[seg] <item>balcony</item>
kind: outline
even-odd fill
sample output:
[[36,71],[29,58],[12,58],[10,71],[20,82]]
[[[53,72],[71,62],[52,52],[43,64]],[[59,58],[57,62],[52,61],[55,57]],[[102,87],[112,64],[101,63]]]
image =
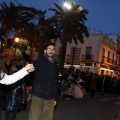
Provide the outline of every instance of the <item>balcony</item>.
[[82,61],[93,61],[93,55],[82,55]]
[[104,36],[102,41],[110,46],[114,48],[116,48],[116,44],[113,40],[109,39]]
[[117,70],[120,70],[120,64],[117,64],[116,67]]
[[102,63],[109,63],[113,65],[116,65],[116,61],[112,59],[111,59],[108,57],[102,56]]

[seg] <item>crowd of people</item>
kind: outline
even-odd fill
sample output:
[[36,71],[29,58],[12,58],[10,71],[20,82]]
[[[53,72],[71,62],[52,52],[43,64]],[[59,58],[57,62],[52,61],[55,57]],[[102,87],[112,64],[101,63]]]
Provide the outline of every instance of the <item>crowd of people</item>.
[[[57,103],[58,95],[60,95],[60,97],[64,97],[68,100],[72,98],[79,100],[84,99],[86,99],[87,93],[88,92],[90,92],[90,97],[95,97],[95,92],[98,91],[102,93],[102,94],[106,93],[110,93],[119,94],[120,92],[120,79],[106,75],[100,75],[86,71],[82,71],[78,69],[73,69],[75,68],[71,67],[68,69],[64,68],[63,70],[59,70],[57,63],[56,63],[54,58],[55,52],[55,44],[51,43],[48,43],[44,48],[44,57],[37,60],[32,63],[31,66],[27,66],[28,65],[30,64],[30,61],[24,61],[24,60],[17,57],[14,60],[10,61],[3,57],[0,64],[0,84],[0,97],[0,108],[1,108],[6,111],[5,112],[5,116],[6,120],[15,120],[16,118],[16,114],[17,112],[22,110],[26,110],[27,105],[29,100],[32,99],[31,104],[29,115],[29,120],[52,120],[53,116],[54,107]],[[17,73],[16,72],[20,71],[19,78]],[[27,65],[26,69],[21,70],[23,67],[24,69]],[[5,68],[1,66],[3,66],[4,63]],[[33,72],[29,74],[28,73],[28,72]],[[6,74],[3,74],[3,70],[4,72]],[[3,85],[3,84],[7,84],[8,85]]]
[[[52,120],[53,118],[54,107],[57,103],[58,93],[59,70],[57,63],[56,64],[54,56],[55,54],[55,44],[53,43],[46,43],[44,47],[44,57],[32,62],[32,64],[29,64],[29,62],[17,59],[17,58],[11,61],[6,61],[6,59],[1,59],[0,70],[0,83],[3,83],[0,87],[1,93],[0,95],[3,102],[1,100],[0,103],[2,103],[0,107],[2,107],[5,111],[5,119],[8,120],[15,120],[16,118],[16,113],[21,110],[25,110],[26,106],[28,102],[28,97],[30,92],[30,88],[32,88],[31,105],[29,114],[28,119],[31,120]],[[5,84],[8,86],[3,86],[3,84]],[[16,74],[17,75],[19,76],[17,78]],[[32,73],[30,74],[30,72],[34,72]],[[19,75],[16,73],[20,73]],[[22,69],[23,67],[23,70],[19,70]],[[35,71],[35,72],[32,71],[36,70]]]
[[[22,110],[26,110],[27,105],[29,98],[30,97],[28,97],[31,90],[32,82],[34,75],[32,74],[30,74],[26,76],[19,81],[14,83],[15,84],[8,85],[4,85],[0,84],[0,100],[1,106],[0,104],[1,109],[5,111],[5,120],[15,120],[16,118],[16,114],[17,112]],[[15,73],[23,68],[28,64],[31,62],[25,61],[24,60],[17,57],[15,59],[11,60],[12,61],[5,59],[8,58],[4,56],[3,58],[2,56],[4,66],[5,66],[6,73],[7,75],[11,75]],[[22,74],[24,74],[23,72]]]
[[59,75],[60,83],[59,92],[61,95],[62,96],[67,96],[72,97],[76,99],[82,99],[86,98],[87,92],[89,92],[91,97],[93,97],[95,96],[95,92],[101,92],[102,94],[106,93],[119,94],[120,92],[120,79],[115,77],[111,77],[110,75],[99,75],[96,73],[92,73],[87,71],[83,71],[73,68],[75,67],[70,67],[69,69],[65,68],[64,70],[60,71]]
[[[77,69],[76,70],[72,67],[68,68],[70,69],[65,69],[61,71],[59,71],[59,86],[58,95],[59,93],[60,97],[64,97],[69,100],[71,97],[78,100],[85,99],[87,95],[87,92],[91,92],[90,96],[93,97],[95,96],[95,92],[97,91],[103,93],[110,93],[119,94],[120,92],[120,79],[118,79],[115,77],[113,77],[105,75],[99,75],[95,73],[90,73],[86,71],[81,71]],[[17,112],[22,110],[26,110],[27,105],[29,100],[31,100],[31,96],[32,87],[34,79],[34,72],[30,75],[28,75],[23,78],[22,79],[22,80],[14,84],[10,85],[1,85],[1,95],[2,93],[0,100],[3,100],[3,104],[1,105],[3,110],[5,110],[5,114],[6,120],[12,118],[10,119],[14,119],[16,118],[16,114]],[[14,73],[18,71],[25,66],[25,65],[30,63],[29,61],[19,60],[21,59],[17,58],[9,62],[8,60],[4,62],[6,69],[6,73],[9,75]]]

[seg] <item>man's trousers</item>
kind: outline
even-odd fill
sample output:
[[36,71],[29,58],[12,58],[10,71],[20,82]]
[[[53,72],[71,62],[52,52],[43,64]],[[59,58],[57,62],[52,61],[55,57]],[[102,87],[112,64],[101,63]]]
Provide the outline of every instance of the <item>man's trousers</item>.
[[54,104],[54,100],[53,99],[47,100],[40,98],[41,97],[32,96],[31,106],[30,109],[29,116],[29,120],[52,120],[53,118]]

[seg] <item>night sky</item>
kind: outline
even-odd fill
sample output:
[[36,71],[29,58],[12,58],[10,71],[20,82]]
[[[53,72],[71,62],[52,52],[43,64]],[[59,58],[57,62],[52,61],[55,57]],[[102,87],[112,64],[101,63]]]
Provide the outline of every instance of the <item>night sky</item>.
[[[75,0],[76,5],[78,4],[82,6],[82,8],[86,9],[90,12],[89,13],[87,16],[88,22],[87,20],[86,25],[91,33],[96,33],[101,31],[102,32],[105,34],[118,34],[120,37],[120,0]],[[46,17],[47,18],[53,15],[53,12],[48,10],[50,8],[54,8],[54,4],[52,3],[56,3],[62,7],[64,2],[64,0],[17,0],[0,0],[0,4],[3,1],[7,2],[9,4],[10,1],[14,2],[16,5],[21,4],[25,6],[32,7],[34,7],[40,10],[47,10]],[[66,0],[67,2],[71,2],[73,0]]]

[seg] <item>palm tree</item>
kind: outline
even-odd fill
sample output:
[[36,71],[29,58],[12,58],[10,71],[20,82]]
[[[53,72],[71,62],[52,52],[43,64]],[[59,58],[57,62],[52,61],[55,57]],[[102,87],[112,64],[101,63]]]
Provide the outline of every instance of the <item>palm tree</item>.
[[22,26],[22,29],[20,26],[17,32],[16,30],[16,36],[21,38],[21,37],[28,40],[30,44],[31,49],[30,52],[30,56],[31,60],[32,60],[34,48],[37,48],[38,50],[38,56],[39,58],[43,57],[43,48],[46,43],[50,41],[50,38],[52,38],[56,35],[52,34],[53,28],[54,27],[50,26],[51,22],[49,19],[45,19],[45,15],[46,11],[37,10],[33,8],[26,8],[28,7],[24,8],[27,11],[32,13],[33,14],[34,14],[35,23],[29,23]]
[[[39,58],[43,57],[43,48],[46,43],[50,41],[50,38],[53,38],[55,35],[51,32],[53,32],[53,26],[51,26],[51,21],[49,19],[45,19],[45,17],[46,11],[37,10],[37,9],[30,7],[32,8],[23,6],[21,8],[29,13],[30,13],[31,16],[29,17],[31,17],[36,21],[33,23],[29,23],[21,26],[17,26],[19,27],[18,30],[17,32],[16,30],[16,36],[18,36],[24,38],[25,38],[30,42],[31,50],[30,55],[31,53],[31,57],[30,57],[32,61],[33,52],[33,49],[36,47],[38,50],[38,56]],[[19,31],[21,32],[18,32]]]
[[29,46],[30,44],[30,58],[31,62],[33,58],[34,49],[37,45],[37,41],[39,37],[39,31],[37,27],[37,25],[36,25],[32,22],[30,23],[28,23],[22,26],[22,28],[19,28],[18,32],[17,30],[14,37],[16,37],[16,36],[20,38],[27,39],[28,41]]
[[64,66],[64,64],[66,53],[67,43],[69,42],[71,43],[73,39],[76,45],[77,44],[79,40],[82,44],[84,41],[83,36],[85,35],[87,38],[89,35],[86,25],[85,27],[85,21],[87,20],[86,16],[88,13],[89,12],[85,9],[79,9],[82,8],[78,5],[75,6],[73,2],[70,4],[72,5],[72,9],[68,10],[69,9],[65,9],[65,10],[60,7],[60,6],[55,3],[54,4],[57,9],[48,9],[54,11],[55,13],[55,14],[51,19],[53,22],[53,24],[56,24],[56,28],[59,38],[61,42],[61,46],[59,58],[59,66],[61,70]]
[[1,26],[0,29],[0,37],[1,47],[0,52],[2,52],[3,47],[3,43],[5,39],[5,32],[3,28]]
[[38,58],[44,57],[43,56],[43,48],[46,43],[50,41],[51,40],[49,39],[54,37],[53,33],[52,35],[53,27],[51,24],[51,20],[49,19],[45,19],[46,10],[44,11],[32,9],[30,10],[33,14],[34,12],[35,17],[37,21],[37,25],[36,23],[37,27],[38,32],[39,30],[39,36],[37,40],[38,44]]
[[38,41],[39,41],[38,52],[38,56],[39,58],[43,57],[43,52],[44,48],[43,50],[45,44],[49,41],[50,41],[49,34],[50,25],[48,20],[46,19],[45,18],[46,11],[38,11],[37,15],[36,13],[38,20],[38,28],[40,32],[40,35]]
[[21,23],[25,22],[24,23],[29,21],[30,19],[31,21],[31,18],[26,11],[23,10],[23,7],[19,6],[15,6],[12,2],[10,2],[10,6],[8,6],[4,1],[1,5],[0,3],[1,8],[0,11],[0,22],[2,27],[4,28],[5,32],[5,39],[3,51],[5,51],[7,46],[8,40],[8,38],[10,34],[10,32],[16,30],[14,29],[20,25],[22,25]]

